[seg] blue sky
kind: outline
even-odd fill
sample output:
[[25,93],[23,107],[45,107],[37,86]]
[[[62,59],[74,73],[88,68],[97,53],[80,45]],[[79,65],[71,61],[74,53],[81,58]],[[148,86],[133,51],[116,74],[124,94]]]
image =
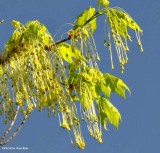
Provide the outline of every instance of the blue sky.
[[[86,147],[83,153],[97,153],[101,152],[114,153],[143,153],[160,152],[160,125],[159,114],[160,102],[159,98],[160,92],[160,85],[159,81],[160,77],[160,53],[159,48],[160,40],[159,36],[160,32],[159,30],[160,20],[160,2],[157,0],[152,1],[148,0],[135,1],[121,0],[117,1],[115,0],[111,0],[111,6],[119,6],[126,10],[139,24],[144,31],[141,39],[143,43],[144,53],[140,53],[139,49],[136,44],[136,39],[134,34],[131,30],[131,35],[133,35],[133,43],[130,43],[129,62],[125,68],[125,73],[121,75],[118,64],[113,72],[110,69],[109,56],[106,48],[103,47],[103,40],[104,36],[103,27],[104,18],[100,17],[98,20],[98,28],[94,35],[95,39],[97,43],[97,47],[103,60],[100,63],[100,69],[104,72],[108,72],[118,76],[126,82],[132,91],[132,95],[127,94],[127,101],[115,95],[111,96],[111,100],[121,113],[122,119],[118,131],[111,126],[108,127],[109,131],[103,131],[103,143],[99,144],[90,137],[84,124],[83,127],[86,143]],[[53,36],[60,26],[66,23],[72,23],[77,15],[89,6],[96,6],[96,0],[63,0],[59,1],[49,0],[0,0],[0,18],[5,20],[4,24],[0,26],[0,43],[1,49],[13,30],[10,24],[12,19],[18,20],[24,23],[30,20],[38,20],[46,26]],[[30,149],[26,151],[2,150],[0,147],[0,152],[10,152],[15,153],[20,152],[33,153],[37,152],[42,153],[69,153],[79,153],[83,151],[71,147],[67,131],[59,128],[58,119],[53,117],[49,118],[48,119],[46,111],[40,113],[36,111],[31,114],[30,118],[21,130],[20,133],[5,147],[27,147]],[[5,127],[2,124],[2,117],[0,117],[0,135]],[[65,29],[59,33],[59,36],[64,32]],[[57,34],[56,40],[60,39]],[[113,60],[117,60],[116,55]]]

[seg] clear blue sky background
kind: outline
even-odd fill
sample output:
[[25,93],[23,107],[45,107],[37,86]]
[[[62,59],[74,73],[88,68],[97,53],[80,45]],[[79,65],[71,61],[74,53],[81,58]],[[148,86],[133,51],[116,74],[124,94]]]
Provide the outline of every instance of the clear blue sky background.
[[[111,99],[114,104],[118,108],[122,115],[122,122],[117,130],[110,126],[109,127],[109,132],[103,131],[103,144],[99,144],[89,136],[89,135],[84,124],[83,127],[86,143],[86,147],[83,153],[144,153],[156,153],[160,152],[160,102],[159,98],[160,94],[160,47],[159,49],[160,41],[160,0],[153,0],[155,1],[148,0],[135,1],[133,0],[111,0],[111,6],[119,6],[126,10],[141,26],[144,32],[142,39],[145,53],[141,54],[136,44],[135,36],[133,34],[133,43],[130,43],[129,61],[124,74],[120,74],[119,66],[117,65],[115,71],[110,71],[109,57],[107,49],[103,47],[103,24],[104,18],[100,17],[98,20],[98,28],[94,36],[97,42],[97,47],[102,57],[100,67],[103,72],[109,72],[122,78],[129,86],[132,92],[132,96],[127,95],[127,100],[124,100],[120,97],[113,95]],[[23,23],[30,20],[38,20],[46,25],[52,35],[54,35],[58,28],[65,23],[74,21],[75,16],[91,5],[96,7],[96,0],[0,0],[0,18],[5,20],[4,24],[0,26],[0,43],[1,49],[13,30],[10,24],[11,20],[14,19],[21,21]],[[0,147],[0,153],[6,152],[19,153],[23,152],[30,153],[79,153],[83,151],[71,147],[68,135],[66,131],[59,128],[59,126],[57,118],[47,118],[47,112],[40,113],[35,111],[16,137],[10,143],[5,146],[10,147],[27,147],[30,149],[26,151],[2,150]],[[2,117],[0,117],[0,135],[5,127],[2,124]],[[117,60],[116,56],[113,60]],[[62,34],[63,30],[59,33]]]

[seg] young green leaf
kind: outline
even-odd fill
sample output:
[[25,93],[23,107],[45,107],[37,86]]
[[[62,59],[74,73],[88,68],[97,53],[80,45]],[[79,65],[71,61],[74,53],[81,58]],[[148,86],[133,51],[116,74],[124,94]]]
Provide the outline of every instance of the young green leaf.
[[126,98],[125,92],[126,90],[130,92],[128,93],[131,93],[129,87],[120,79],[119,78],[107,73],[105,74],[104,75],[104,76],[106,84],[110,87],[111,91],[112,91],[121,96],[124,98]]
[[82,89],[82,94],[80,96],[80,102],[84,110],[86,110],[90,107],[93,102],[93,98],[92,98],[90,89],[87,87],[87,84],[86,87],[83,91]]
[[95,31],[96,27],[96,18],[95,18],[90,21],[89,21],[91,18],[95,13],[95,8],[90,7],[88,8],[84,11],[76,18],[74,27],[73,28],[75,31],[77,28],[81,28],[86,25],[87,26],[87,30],[88,29],[93,33]]
[[107,129],[106,126],[107,122],[108,122],[114,126],[114,127],[118,128],[119,122],[121,120],[121,116],[118,110],[113,105],[109,100],[104,97],[101,97],[97,105],[99,114],[99,118],[101,122],[101,123],[105,129]]
[[111,92],[111,90],[109,86],[104,84],[104,82],[101,82],[100,84],[101,90],[109,99]]
[[81,55],[80,51],[76,48],[70,47],[72,46],[66,43],[62,43],[57,45],[59,53],[62,58],[69,63],[72,63],[73,61],[73,59],[72,58],[84,60],[86,59]]

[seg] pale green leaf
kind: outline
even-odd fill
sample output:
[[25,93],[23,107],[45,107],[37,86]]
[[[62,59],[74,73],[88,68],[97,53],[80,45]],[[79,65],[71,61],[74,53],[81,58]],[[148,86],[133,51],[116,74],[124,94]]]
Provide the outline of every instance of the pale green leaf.
[[101,86],[101,90],[109,99],[111,92],[111,90],[109,86],[107,84],[107,86],[102,82],[101,81],[100,88]]
[[[88,8],[77,17],[75,21],[75,25],[74,25],[73,29],[76,29],[80,27],[81,28],[86,25],[87,25],[87,29],[91,29],[89,30],[93,33],[95,31],[96,27],[96,18],[92,20],[89,22],[87,21],[91,19],[91,18],[95,13],[95,8],[90,7]],[[85,31],[86,33],[86,30]]]
[[84,60],[85,58],[82,56],[80,51],[76,48],[70,47],[72,46],[66,43],[62,43],[58,45],[57,45],[59,53],[62,58],[69,63],[72,63],[73,62],[73,58],[78,59]]
[[106,115],[102,110],[101,108],[99,111],[99,115],[98,115],[101,125],[105,128],[103,129],[108,130],[107,128],[108,118],[107,119]]
[[106,84],[110,87],[111,91],[112,91],[121,96],[124,98],[126,98],[125,92],[126,90],[130,92],[128,93],[131,93],[130,90],[126,84],[120,79],[119,78],[107,73],[105,74],[104,75],[104,76]]
[[6,43],[5,46],[5,50],[3,55],[3,59],[5,59],[15,51],[15,48],[16,50],[19,45],[19,42],[21,34],[18,30],[15,30],[9,39]]
[[114,127],[118,128],[119,122],[121,120],[121,116],[118,110],[113,105],[109,100],[104,97],[101,97],[98,103],[99,118],[101,122],[101,123],[106,130],[106,126],[107,122],[108,122],[114,126]]
[[90,92],[82,92],[82,94],[80,96],[80,102],[84,110],[85,110],[89,108],[93,102],[93,100],[91,96]]

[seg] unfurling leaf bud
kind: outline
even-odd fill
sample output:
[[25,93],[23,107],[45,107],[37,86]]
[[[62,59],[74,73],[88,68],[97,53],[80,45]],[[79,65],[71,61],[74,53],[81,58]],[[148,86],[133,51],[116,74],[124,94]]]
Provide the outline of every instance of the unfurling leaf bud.
[[99,8],[100,6],[107,7],[108,6],[110,2],[107,0],[97,0],[98,6]]

